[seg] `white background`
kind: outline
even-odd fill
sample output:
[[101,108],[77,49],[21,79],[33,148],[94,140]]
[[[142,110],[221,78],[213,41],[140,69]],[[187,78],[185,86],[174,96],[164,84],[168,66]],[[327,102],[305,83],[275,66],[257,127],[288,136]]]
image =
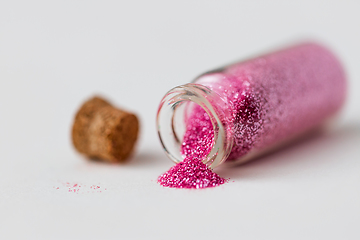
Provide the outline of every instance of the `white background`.
[[[0,0],[0,239],[277,239],[360,239],[360,26],[359,1],[207,1],[75,1],[10,1]],[[155,116],[159,101],[170,88],[190,81],[200,73],[239,59],[246,58],[301,39],[314,39],[327,45],[340,57],[348,73],[349,85],[349,97],[339,123],[333,131],[239,167],[221,167],[216,170],[221,176],[232,179],[229,183],[217,188],[201,190],[165,189],[156,183],[156,177],[173,165],[162,151],[155,129]],[[81,103],[94,94],[102,94],[115,104],[136,112],[141,117],[141,137],[134,157],[126,164],[112,165],[88,161],[74,151],[70,139],[70,130],[74,115]],[[79,193],[68,192],[65,182],[82,184],[83,188]],[[102,192],[89,190],[92,184],[99,186]]]

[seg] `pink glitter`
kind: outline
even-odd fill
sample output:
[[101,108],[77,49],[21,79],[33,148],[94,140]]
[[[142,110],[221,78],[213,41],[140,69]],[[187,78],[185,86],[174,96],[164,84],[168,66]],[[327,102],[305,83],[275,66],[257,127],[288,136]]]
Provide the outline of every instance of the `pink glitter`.
[[[346,79],[342,66],[336,58],[330,51],[319,45],[311,43],[307,43],[243,62],[237,63],[224,68],[219,71],[201,76],[195,82],[208,87],[226,100],[228,106],[232,111],[232,116],[227,123],[233,126],[232,133],[234,144],[228,160],[236,160],[244,156],[252,150],[260,151],[266,149],[319,126],[326,120],[333,116],[340,109],[344,102],[346,94]],[[199,112],[191,117],[199,119],[198,124],[204,125],[204,119],[198,118]],[[187,131],[194,129],[194,125],[187,127]],[[198,121],[192,120],[193,125]],[[200,108],[196,111],[205,111]]]
[[[226,104],[231,113],[224,124],[230,128],[233,143],[233,147],[227,160],[237,160],[254,151],[262,151],[281,143],[321,125],[326,120],[335,115],[344,103],[346,92],[346,80],[344,72],[339,62],[332,53],[320,45],[310,43],[300,45],[250,60],[234,64],[201,76],[194,82],[207,87],[219,95]],[[227,181],[214,173],[200,161],[208,154],[214,143],[214,134],[212,125],[208,116],[201,107],[197,105],[191,113],[186,122],[186,131],[183,139],[182,152],[186,157],[184,161],[176,165],[157,179],[160,184],[167,187],[182,188],[200,188],[218,186]]]

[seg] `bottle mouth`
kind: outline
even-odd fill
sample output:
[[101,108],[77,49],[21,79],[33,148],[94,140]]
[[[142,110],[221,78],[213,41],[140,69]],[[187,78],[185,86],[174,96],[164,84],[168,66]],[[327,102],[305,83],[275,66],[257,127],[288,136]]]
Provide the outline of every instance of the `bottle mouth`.
[[232,145],[232,141],[230,138],[229,109],[224,100],[216,93],[209,88],[199,84],[191,83],[179,86],[172,89],[162,98],[157,115],[157,127],[159,138],[165,152],[170,159],[176,163],[183,161],[184,157],[181,150],[183,139],[186,129],[186,119],[195,103],[199,105],[208,115],[211,121],[214,133],[214,142],[209,153],[201,161],[211,168],[214,168],[224,162],[230,153]]

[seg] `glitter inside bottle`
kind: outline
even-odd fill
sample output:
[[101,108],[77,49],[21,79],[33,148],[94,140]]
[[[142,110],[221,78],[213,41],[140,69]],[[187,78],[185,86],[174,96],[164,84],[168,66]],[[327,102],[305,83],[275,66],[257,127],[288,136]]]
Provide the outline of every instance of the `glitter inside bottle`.
[[298,137],[323,125],[339,111],[344,102],[346,94],[346,80],[343,68],[334,55],[324,47],[313,43],[305,43],[259,57],[227,66],[201,75],[191,83],[176,87],[171,90],[165,95],[160,104],[157,117],[157,126],[160,139],[166,153],[174,162],[179,163],[186,157],[191,156],[198,159],[208,166],[213,168],[224,162],[244,162],[252,159],[256,156]]

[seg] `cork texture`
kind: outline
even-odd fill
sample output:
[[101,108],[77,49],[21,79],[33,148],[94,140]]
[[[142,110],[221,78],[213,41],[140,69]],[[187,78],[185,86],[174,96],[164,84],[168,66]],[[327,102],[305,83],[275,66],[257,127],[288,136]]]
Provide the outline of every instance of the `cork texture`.
[[107,101],[99,97],[93,97],[83,104],[76,114],[72,130],[72,140],[75,147],[79,152],[90,158],[97,159],[108,162],[121,162],[127,159],[132,152],[138,136],[139,126],[138,118],[133,114],[123,110],[114,107]]

